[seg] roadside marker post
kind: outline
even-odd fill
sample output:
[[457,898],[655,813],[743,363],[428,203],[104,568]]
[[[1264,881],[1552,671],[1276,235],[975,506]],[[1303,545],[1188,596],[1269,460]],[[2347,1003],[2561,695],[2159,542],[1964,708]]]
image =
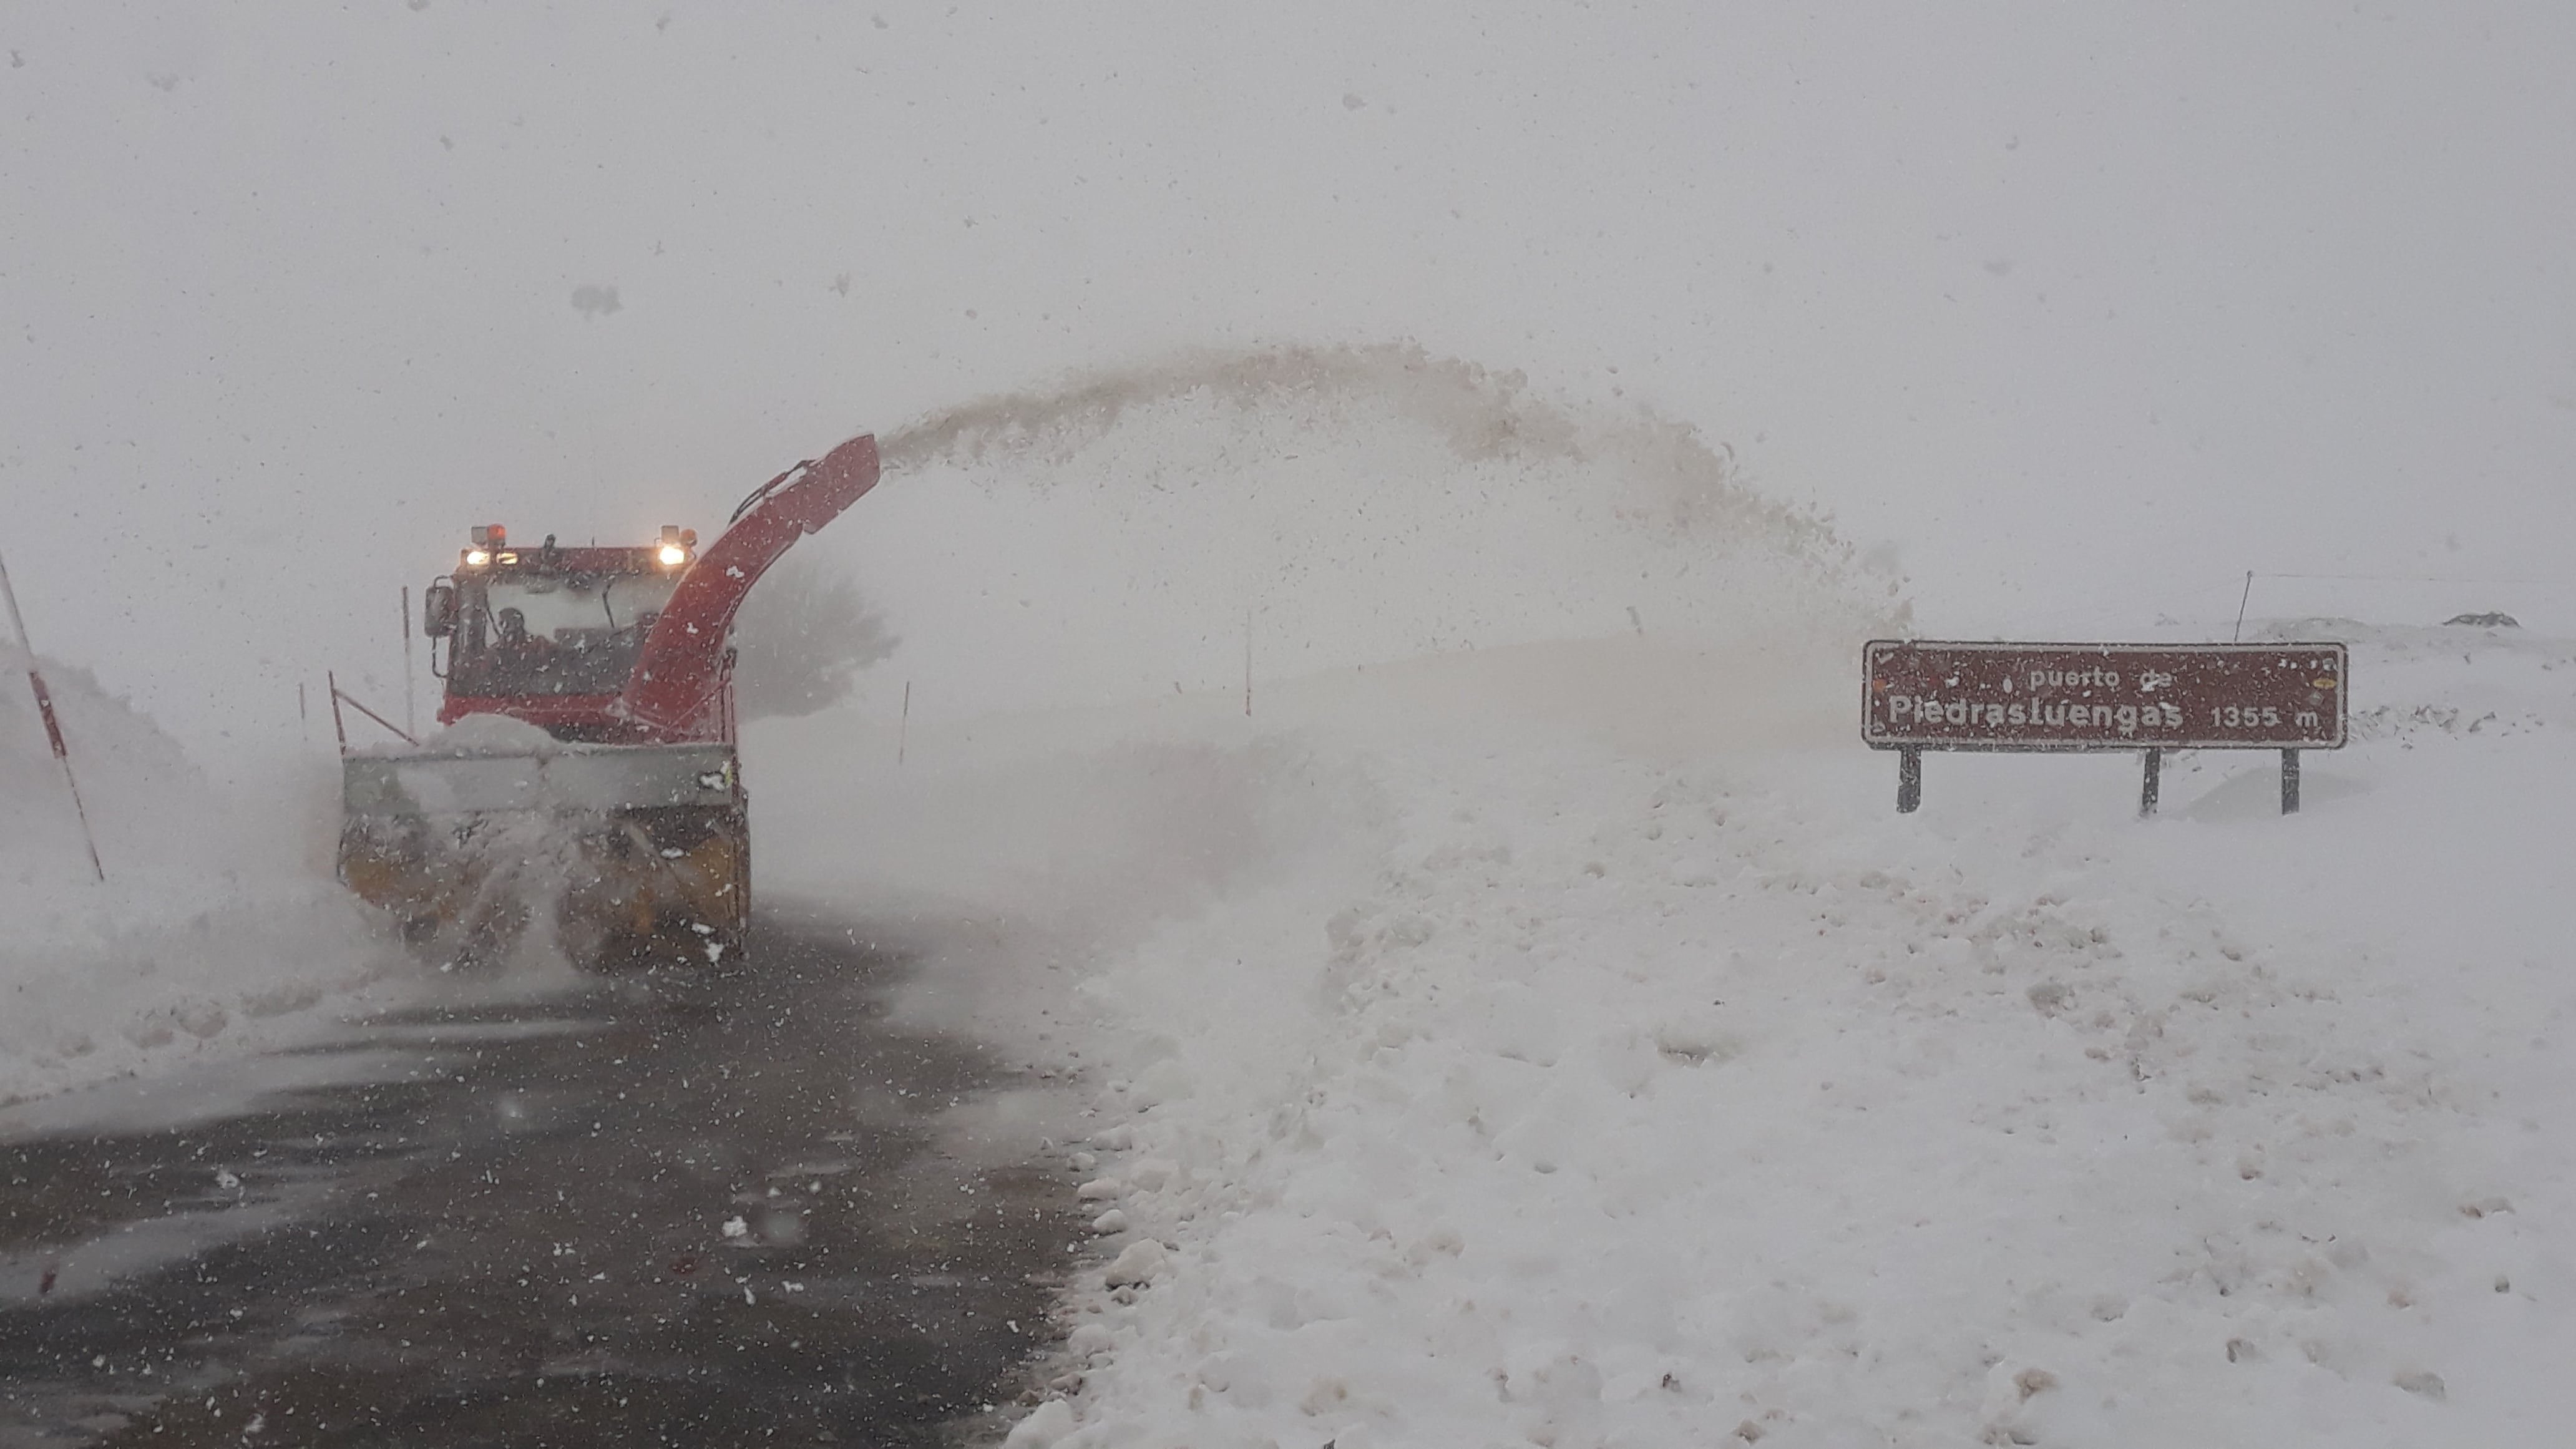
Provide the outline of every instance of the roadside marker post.
[[406,584],[401,591],[401,606],[404,672],[404,704],[407,735],[416,736],[418,732],[412,624],[411,597],[409,588]]
[[2348,651],[2342,643],[2214,644],[2044,643],[1877,640],[1864,647],[1863,743],[1899,754],[1897,810],[1909,814],[1921,808],[1923,751],[2063,753],[2137,751],[2143,756],[2139,814],[2151,818],[2159,808],[2164,754],[2179,749],[2279,749],[2281,756],[2280,813],[2299,812],[2301,751],[2342,748],[2348,731]]
[[26,656],[29,682],[51,750],[61,770],[82,831],[87,852],[97,879],[103,884],[106,879],[94,835],[68,753],[67,744],[50,693],[41,676],[4,561],[0,559],[0,601],[5,601],[14,640]]

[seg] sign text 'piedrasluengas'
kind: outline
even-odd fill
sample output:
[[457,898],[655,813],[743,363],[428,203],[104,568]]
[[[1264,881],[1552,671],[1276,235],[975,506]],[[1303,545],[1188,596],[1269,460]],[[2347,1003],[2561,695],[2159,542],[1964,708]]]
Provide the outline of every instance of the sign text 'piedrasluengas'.
[[1865,655],[1864,740],[1877,748],[2088,750],[2224,748],[2334,749],[2346,741],[2346,648],[2340,643],[2155,645],[1872,641]]

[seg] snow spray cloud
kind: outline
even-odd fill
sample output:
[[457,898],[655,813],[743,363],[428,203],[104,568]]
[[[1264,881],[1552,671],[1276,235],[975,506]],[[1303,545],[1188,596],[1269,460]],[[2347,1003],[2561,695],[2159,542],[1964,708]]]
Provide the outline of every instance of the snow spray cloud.
[[1766,498],[1740,480],[1731,450],[1643,410],[1616,415],[1537,397],[1521,375],[1384,345],[1197,352],[1076,378],[1057,388],[987,396],[879,436],[888,474],[849,550],[907,647],[875,681],[946,676],[947,710],[1095,702],[1139,693],[1229,687],[1246,667],[1271,678],[1435,652],[1637,632],[1679,639],[1843,646],[1905,618],[1893,585],[1866,572],[1822,517]]

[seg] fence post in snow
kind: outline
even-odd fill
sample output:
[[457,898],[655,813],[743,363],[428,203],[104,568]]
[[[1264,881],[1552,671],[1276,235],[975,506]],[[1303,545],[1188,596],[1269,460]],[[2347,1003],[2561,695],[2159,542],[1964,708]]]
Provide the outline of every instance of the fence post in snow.
[[5,602],[17,646],[26,653],[29,682],[52,751],[61,768],[97,879],[105,882],[103,867],[68,754],[67,746],[53,703],[42,679],[4,563],[0,559],[0,600]]

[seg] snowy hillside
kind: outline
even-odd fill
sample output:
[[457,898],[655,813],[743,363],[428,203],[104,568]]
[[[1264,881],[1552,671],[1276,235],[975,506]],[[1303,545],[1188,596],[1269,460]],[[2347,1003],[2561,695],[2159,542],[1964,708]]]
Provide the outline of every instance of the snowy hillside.
[[[2343,626],[2355,645],[2356,745],[2308,762],[2306,813],[2277,817],[2271,757],[2200,754],[2169,767],[2165,819],[2136,821],[2134,758],[1932,757],[1921,815],[1893,815],[1893,761],[1856,745],[1840,648],[1759,656],[1619,640],[1502,650],[1316,676],[1266,694],[1253,720],[1220,696],[1173,698],[1163,709],[923,731],[842,792],[771,807],[779,832],[816,840],[799,886],[868,893],[889,920],[943,892],[993,921],[1086,919],[1043,983],[946,978],[920,1010],[972,1010],[1087,1072],[1098,1131],[1076,1160],[1104,1217],[1056,1393],[1015,1444],[1703,1443],[2541,1443],[2576,1405],[2558,1368],[2576,1353],[2576,1074],[2567,1052],[2576,993],[2558,973],[2576,645],[2481,631]],[[843,722],[763,737],[774,760],[894,744]]]
[[0,646],[0,905],[0,1103],[129,1073],[162,1071],[203,1053],[253,1050],[330,1020],[358,1003],[397,961],[330,871],[337,788],[325,757],[315,757],[238,796],[211,788],[175,743],[80,670],[49,660],[42,666],[68,739],[108,880],[95,879],[61,772],[49,751],[26,678],[25,657]]

